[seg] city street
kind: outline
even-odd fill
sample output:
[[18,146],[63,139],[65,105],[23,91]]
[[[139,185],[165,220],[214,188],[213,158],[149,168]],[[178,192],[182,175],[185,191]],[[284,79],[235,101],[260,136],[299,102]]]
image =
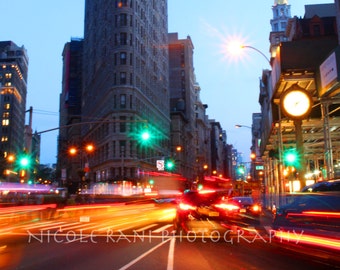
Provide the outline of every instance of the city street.
[[243,227],[238,228],[238,234],[231,238],[228,233],[204,235],[196,232],[188,235],[176,234],[173,230],[172,220],[176,206],[172,203],[153,203],[148,201],[143,203],[115,204],[110,206],[94,205],[91,211],[77,211],[75,207],[59,212],[55,218],[22,224],[18,223],[12,226],[7,225],[0,228],[0,269],[97,269],[237,269],[336,269],[337,263],[329,260],[329,258],[313,257],[296,252],[292,246],[292,242],[289,246],[273,241],[270,230],[270,217],[263,215],[260,223],[253,225],[249,223],[243,223]]

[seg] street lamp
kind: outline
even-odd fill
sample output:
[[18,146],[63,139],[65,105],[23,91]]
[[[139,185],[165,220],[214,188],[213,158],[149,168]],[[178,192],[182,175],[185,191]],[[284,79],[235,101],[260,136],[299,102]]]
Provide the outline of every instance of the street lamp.
[[256,48],[252,46],[246,45],[241,44],[239,41],[233,41],[228,44],[228,51],[232,53],[231,54],[235,55],[236,54],[240,54],[242,49],[251,49],[257,52],[263,56],[270,66],[271,66],[271,62],[270,60],[263,52]]
[[240,128],[244,127],[247,128],[252,129],[252,127],[245,125],[235,124],[235,128]]
[[271,63],[269,59],[263,52],[256,48],[252,46],[245,45],[241,45],[242,50],[244,48],[248,48],[254,50],[262,55],[266,60],[269,64],[271,67]]

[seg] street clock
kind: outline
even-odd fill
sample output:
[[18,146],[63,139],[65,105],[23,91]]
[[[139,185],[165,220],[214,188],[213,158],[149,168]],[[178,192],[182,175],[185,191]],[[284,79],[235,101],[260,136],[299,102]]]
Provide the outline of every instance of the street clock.
[[281,107],[284,114],[288,117],[292,119],[303,119],[307,117],[310,113],[312,108],[313,101],[311,96],[309,92],[303,89],[292,89],[283,93],[281,97]]

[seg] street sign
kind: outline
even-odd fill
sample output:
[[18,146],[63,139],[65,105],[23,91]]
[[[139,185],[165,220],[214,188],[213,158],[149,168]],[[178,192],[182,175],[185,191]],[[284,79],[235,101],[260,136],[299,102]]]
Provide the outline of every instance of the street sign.
[[156,162],[156,166],[159,171],[164,171],[164,160],[157,160]]

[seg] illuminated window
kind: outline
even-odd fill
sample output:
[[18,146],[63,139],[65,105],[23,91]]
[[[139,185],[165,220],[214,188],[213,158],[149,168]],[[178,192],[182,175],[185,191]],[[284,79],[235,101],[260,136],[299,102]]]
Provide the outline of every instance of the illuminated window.
[[6,103],[5,105],[4,103],[4,109],[9,110],[10,108],[10,103]]
[[8,137],[6,136],[2,136],[1,139],[2,142],[7,142],[8,141]]
[[8,126],[9,124],[9,119],[3,119],[2,122],[2,126]]
[[12,74],[10,73],[6,73],[5,76],[5,78],[9,79],[12,78]]
[[6,81],[5,86],[11,86],[11,82],[7,82]]

